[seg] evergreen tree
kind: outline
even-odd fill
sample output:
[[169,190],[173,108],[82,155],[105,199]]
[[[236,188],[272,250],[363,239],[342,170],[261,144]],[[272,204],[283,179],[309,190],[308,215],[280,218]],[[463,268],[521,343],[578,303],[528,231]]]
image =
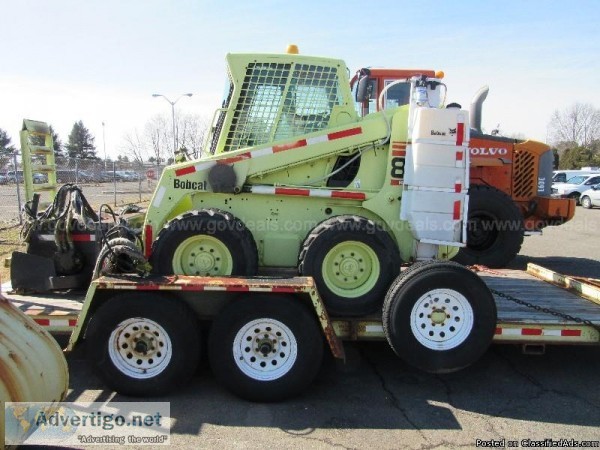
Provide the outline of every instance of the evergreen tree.
[[576,147],[565,149],[563,154],[560,159],[559,165],[559,169],[580,169],[587,166],[600,166],[600,155],[589,148],[578,146]]
[[0,153],[4,154],[8,154],[12,153],[16,151],[16,148],[12,145],[11,144],[11,139],[7,132],[5,130],[1,129],[0,130]]
[[94,144],[95,139],[84,125],[82,121],[74,123],[71,133],[69,134],[68,141],[66,148],[69,157],[85,159],[98,159],[95,153],[96,148]]
[[55,155],[62,155],[63,148],[63,144],[57,132],[53,129],[52,125],[50,125],[49,128],[52,137]]

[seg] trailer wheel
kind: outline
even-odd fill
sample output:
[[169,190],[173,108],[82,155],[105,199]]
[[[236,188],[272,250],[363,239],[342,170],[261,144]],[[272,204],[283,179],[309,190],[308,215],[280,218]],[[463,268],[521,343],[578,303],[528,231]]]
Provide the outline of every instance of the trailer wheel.
[[455,371],[470,365],[482,356],[492,342],[496,326],[496,306],[493,296],[483,281],[475,274],[461,265],[450,262],[436,262],[402,273],[391,286],[385,298],[383,310],[383,327],[388,342],[396,354],[411,365],[428,372],[439,373]]
[[162,395],[185,383],[194,374],[199,358],[199,335],[194,315],[185,304],[150,294],[119,295],[109,300],[94,313],[86,334],[88,360],[106,384],[121,394],[137,396]]
[[591,209],[592,208],[592,204],[591,200],[589,196],[583,196],[580,201],[582,206],[587,209]]
[[208,209],[184,214],[169,222],[160,232],[154,244],[151,259],[151,263],[154,273],[210,276],[239,275],[251,276],[256,274],[258,265],[258,255],[256,245],[250,232],[242,222],[228,213],[215,209]]
[[383,297],[390,283],[400,270],[400,258],[397,246],[388,233],[377,226],[373,221],[357,216],[338,216],[327,220],[315,228],[305,240],[300,256],[299,271],[303,276],[313,276],[329,312],[335,315],[349,315],[356,316],[370,313],[380,308]]
[[315,315],[296,298],[269,296],[267,297],[246,297],[227,305],[220,313],[212,325],[208,346],[210,363],[215,376],[224,386],[237,395],[248,400],[266,402],[282,400],[298,394],[310,384],[320,368],[323,352],[323,342],[321,330]]
[[519,253],[524,237],[524,226],[523,217],[519,209],[508,195],[492,187],[477,185],[472,185],[469,190],[469,208],[467,230],[467,246],[461,249],[453,259],[457,262],[467,265],[481,264],[490,267],[497,268],[506,266]]

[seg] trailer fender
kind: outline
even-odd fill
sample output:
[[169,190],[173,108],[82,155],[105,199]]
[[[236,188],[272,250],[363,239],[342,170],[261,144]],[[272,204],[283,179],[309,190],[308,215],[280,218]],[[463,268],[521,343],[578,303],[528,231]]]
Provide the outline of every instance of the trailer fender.
[[167,291],[176,294],[183,291],[190,292],[254,292],[263,294],[274,293],[298,295],[309,298],[333,357],[340,359],[345,359],[343,344],[336,334],[331,320],[326,310],[312,277],[296,277],[287,279],[214,277],[174,276],[138,278],[116,277],[101,277],[91,283],[85,298],[76,326],[71,335],[66,351],[71,351],[83,338],[89,321],[94,312],[105,299],[124,291]]

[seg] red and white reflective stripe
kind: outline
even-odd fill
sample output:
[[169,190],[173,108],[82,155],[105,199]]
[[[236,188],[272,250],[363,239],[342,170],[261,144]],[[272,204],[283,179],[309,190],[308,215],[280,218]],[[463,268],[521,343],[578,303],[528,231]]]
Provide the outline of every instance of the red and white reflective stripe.
[[362,200],[366,200],[366,194],[361,192],[336,191],[332,190],[318,189],[289,188],[270,186],[252,186],[250,190],[254,194],[274,195],[297,196],[311,197],[332,198],[341,199]]
[[[95,234],[71,234],[70,239],[74,242],[92,242],[97,240]],[[53,242],[55,241],[55,235],[38,235],[38,238],[40,241]]]
[[244,160],[270,155],[280,152],[309,146],[316,144],[345,138],[362,134],[362,127],[356,127],[311,138],[301,139],[290,143],[277,145],[255,150],[231,157],[212,161],[208,161],[195,165],[176,170],[174,175],[179,176],[186,175],[208,169],[218,164],[230,164]]
[[144,230],[145,234],[144,247],[144,254],[146,258],[149,258],[151,254],[151,249],[153,241],[153,229],[151,225],[146,225]]
[[580,337],[582,334],[582,330],[578,329],[555,329],[533,328],[505,328],[497,327],[495,333],[496,335],[511,336],[541,336],[564,337]]
[[406,152],[407,144],[401,142],[395,141],[393,142],[392,143],[392,156],[397,157],[404,157],[406,156]]
[[404,180],[398,179],[391,179],[390,184],[393,186],[399,186],[402,182]]
[[460,179],[456,179],[455,184],[455,193],[461,193],[462,191],[462,181]]
[[461,214],[462,210],[461,205],[461,201],[456,201],[454,202],[453,213],[453,220],[460,220],[461,218]]
[[459,146],[463,145],[465,129],[464,119],[460,115],[458,118],[457,128],[456,141],[456,145]]
[[45,327],[75,327],[76,325],[77,319],[59,319],[37,318],[31,317],[38,325]]
[[178,291],[188,291],[201,292],[205,291],[222,292],[262,292],[285,293],[294,293],[302,291],[296,288],[285,286],[261,286],[239,285],[200,284],[140,284],[114,285],[107,283],[101,287],[113,289],[127,289],[143,291],[169,290]]
[[71,237],[72,241],[77,242],[91,242],[96,241],[96,238],[95,234],[72,234]]
[[464,163],[464,150],[458,150],[460,151],[456,151],[456,157],[455,155],[456,160],[455,165],[457,167],[463,167]]

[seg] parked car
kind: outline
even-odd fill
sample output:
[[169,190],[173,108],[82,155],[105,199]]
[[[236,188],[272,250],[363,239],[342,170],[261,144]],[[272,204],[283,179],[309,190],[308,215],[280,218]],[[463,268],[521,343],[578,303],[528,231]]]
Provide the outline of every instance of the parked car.
[[553,171],[553,176],[552,180],[553,184],[564,183],[569,182],[567,181],[576,176],[600,174],[600,171],[594,170],[580,169],[582,170],[557,170]]
[[10,181],[9,180],[8,176],[0,174],[0,184],[6,184]]
[[600,207],[600,184],[591,186],[591,188],[582,192],[580,198],[581,205],[585,208]]
[[600,173],[595,175],[580,175],[569,179],[567,183],[558,183],[552,185],[552,194],[565,198],[573,198],[579,203],[582,192],[588,190],[592,186],[600,183]]
[[24,181],[23,174],[21,170],[20,170],[16,172],[16,175],[14,171],[10,171],[6,173],[6,176],[8,180],[8,182],[13,183],[14,183],[17,179],[20,184]]
[[116,173],[120,178],[123,181],[137,181],[141,178],[140,177],[135,171],[125,170],[118,170],[120,171],[116,171]]
[[34,173],[32,177],[33,178],[33,182],[34,184],[38,184],[47,183],[48,179],[46,174],[38,173]]
[[101,174],[101,173],[94,170],[80,170],[77,175],[78,181],[81,183],[98,183],[104,181],[104,179]]
[[56,179],[57,183],[61,184],[68,183],[75,183],[76,179],[76,172],[75,170],[63,169],[59,169],[61,170],[56,170]]

